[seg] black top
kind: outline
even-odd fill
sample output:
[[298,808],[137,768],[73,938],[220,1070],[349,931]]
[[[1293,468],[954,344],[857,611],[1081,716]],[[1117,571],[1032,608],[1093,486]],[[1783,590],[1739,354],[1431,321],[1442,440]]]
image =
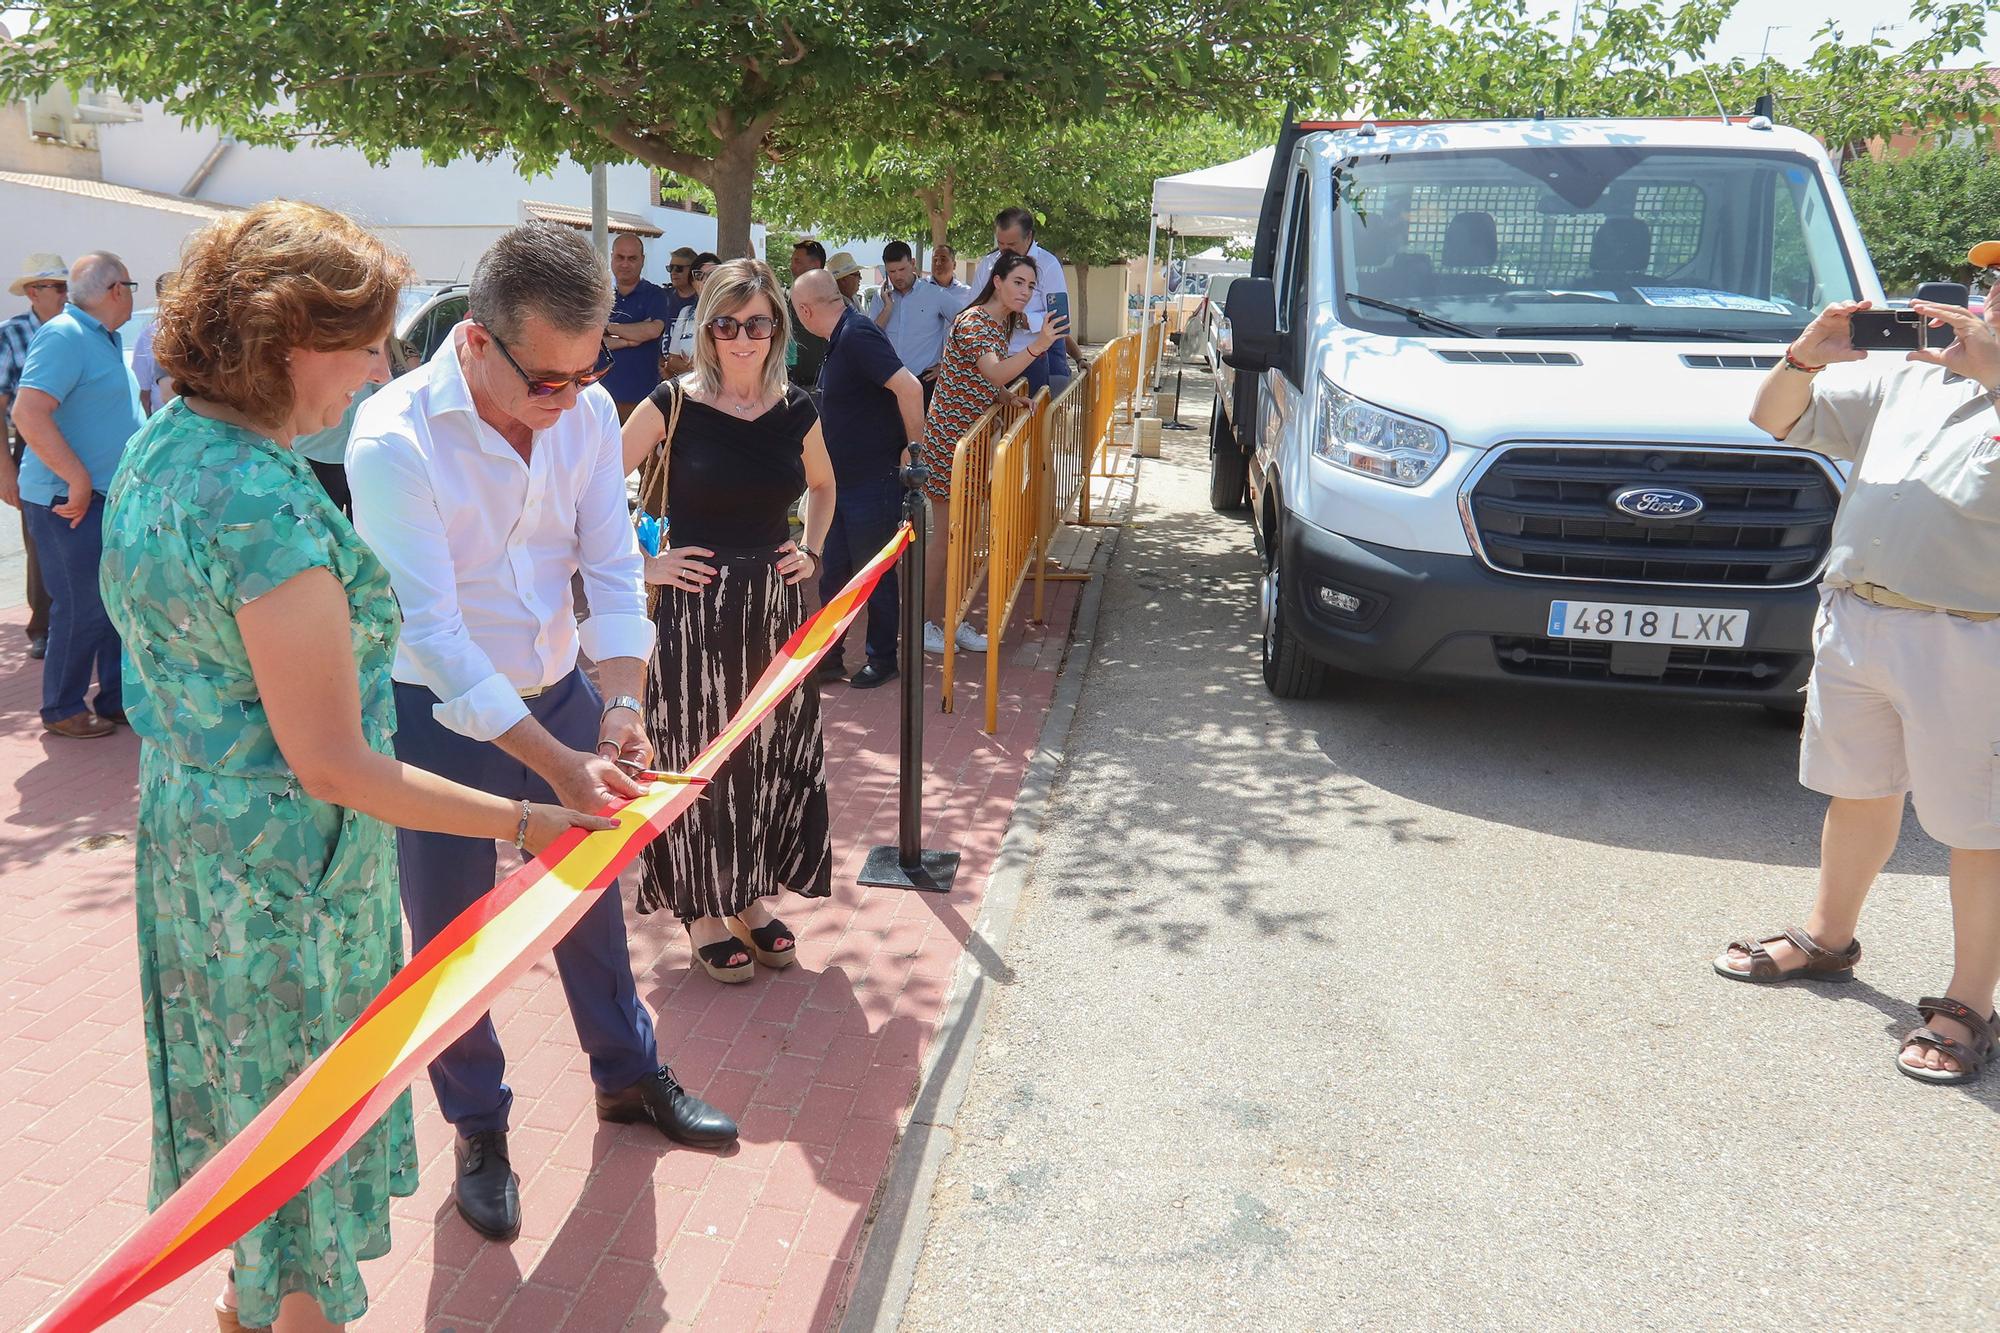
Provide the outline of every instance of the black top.
[[904,366],[886,334],[870,319],[851,308],[843,313],[827,342],[827,355],[820,374],[821,408],[825,441],[837,482],[852,483],[875,481],[894,475],[904,446],[908,443],[897,398],[887,385]]
[[[668,475],[669,541],[674,546],[699,545],[716,551],[769,550],[790,539],[788,516],[791,505],[805,490],[803,442],[818,416],[809,396],[795,386],[787,386],[784,400],[757,418],[745,419],[686,396],[672,440]],[[677,390],[674,380],[657,387],[651,398],[664,417],[671,417],[669,395]]]

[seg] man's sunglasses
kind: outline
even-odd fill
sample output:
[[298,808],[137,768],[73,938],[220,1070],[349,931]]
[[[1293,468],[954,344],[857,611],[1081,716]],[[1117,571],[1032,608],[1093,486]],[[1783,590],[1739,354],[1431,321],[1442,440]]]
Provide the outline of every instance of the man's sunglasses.
[[24,291],[51,290],[66,294],[68,287],[67,281],[43,281],[24,284]]
[[726,315],[712,318],[709,322],[709,328],[716,339],[723,341],[734,341],[741,333],[745,333],[753,340],[761,341],[770,340],[774,335],[777,322],[772,316],[755,316],[745,320]]
[[691,265],[682,263],[676,263],[668,265],[671,272],[686,272],[690,269]]
[[487,327],[487,334],[510,366],[523,380],[532,399],[556,395],[573,386],[582,389],[598,382],[608,373],[612,365],[612,357],[609,347],[601,344],[597,361],[590,370],[558,377],[544,377],[532,375],[521,367],[499,336]]

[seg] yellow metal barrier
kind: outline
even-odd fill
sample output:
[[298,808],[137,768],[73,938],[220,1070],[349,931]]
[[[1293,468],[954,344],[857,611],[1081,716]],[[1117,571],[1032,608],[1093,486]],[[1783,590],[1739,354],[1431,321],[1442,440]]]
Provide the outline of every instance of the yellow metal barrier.
[[997,728],[1001,642],[1031,560],[1039,550],[1047,411],[1050,400],[1046,387],[1038,392],[1028,413],[1008,429],[993,449],[991,470],[990,533],[987,566],[988,574],[985,731],[991,735]]
[[[966,619],[986,568],[990,530],[992,451],[998,437],[1029,412],[1027,407],[1017,406],[1014,399],[1000,399],[987,409],[959,441],[953,455],[945,539],[947,543],[946,593],[938,619],[944,638],[941,706],[943,712],[954,712],[954,676],[957,628]],[[1026,381],[1017,379],[1009,388],[1019,399]]]

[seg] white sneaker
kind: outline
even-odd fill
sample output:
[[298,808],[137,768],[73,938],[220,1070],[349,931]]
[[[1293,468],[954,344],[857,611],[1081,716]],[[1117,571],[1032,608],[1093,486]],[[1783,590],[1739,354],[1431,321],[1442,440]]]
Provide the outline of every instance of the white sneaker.
[[943,654],[945,647],[942,630],[936,623],[926,621],[923,630],[924,647],[926,652],[932,654]]
[[961,649],[973,652],[986,652],[988,645],[987,637],[977,632],[967,623],[960,623],[955,636],[957,646]]

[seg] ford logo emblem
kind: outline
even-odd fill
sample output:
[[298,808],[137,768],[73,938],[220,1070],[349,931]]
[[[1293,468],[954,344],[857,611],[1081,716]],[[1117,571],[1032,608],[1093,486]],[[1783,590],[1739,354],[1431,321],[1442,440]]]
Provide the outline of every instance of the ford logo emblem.
[[1661,487],[1632,487],[1620,491],[1612,497],[1612,503],[1619,511],[1637,518],[1664,521],[1689,519],[1701,513],[1706,507],[1702,498],[1687,491]]

